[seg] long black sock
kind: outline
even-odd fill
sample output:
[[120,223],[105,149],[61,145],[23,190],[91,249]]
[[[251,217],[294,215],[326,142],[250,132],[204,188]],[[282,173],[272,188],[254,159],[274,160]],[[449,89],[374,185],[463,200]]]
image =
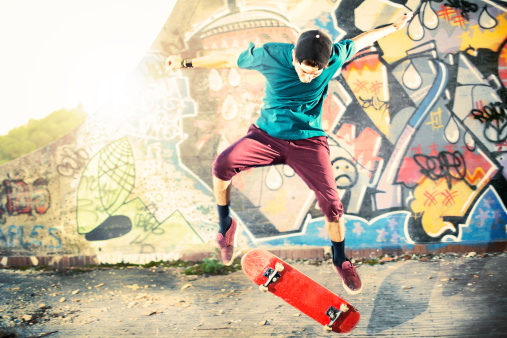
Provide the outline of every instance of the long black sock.
[[229,214],[229,204],[225,205],[226,206],[217,205],[218,209],[219,223],[219,233],[220,233],[224,236],[229,229],[232,223],[232,219]]
[[336,242],[332,241],[333,255],[333,264],[341,268],[343,263],[346,261],[345,250],[345,240],[341,242]]

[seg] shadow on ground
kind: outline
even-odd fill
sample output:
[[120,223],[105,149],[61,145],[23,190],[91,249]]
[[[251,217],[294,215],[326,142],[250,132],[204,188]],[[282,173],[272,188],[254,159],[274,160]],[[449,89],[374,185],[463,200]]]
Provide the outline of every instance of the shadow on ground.
[[[436,282],[435,276],[437,276],[440,268],[439,264],[431,263],[427,263],[421,266],[418,270],[417,274],[408,275],[405,270],[410,270],[408,264],[422,264],[418,262],[408,262],[402,267],[398,268],[385,278],[381,285],[375,298],[374,307],[367,328],[367,334],[372,335],[376,335],[386,330],[391,329],[415,318],[428,309],[431,294]],[[421,280],[426,281],[421,284]],[[432,279],[428,279],[431,275]]]

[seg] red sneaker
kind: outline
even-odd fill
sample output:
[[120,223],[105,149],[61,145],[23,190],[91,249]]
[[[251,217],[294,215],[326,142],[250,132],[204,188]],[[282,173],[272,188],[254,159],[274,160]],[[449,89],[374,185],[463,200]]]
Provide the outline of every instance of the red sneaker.
[[333,264],[335,269],[342,279],[344,287],[348,294],[354,295],[360,293],[362,290],[362,284],[359,276],[350,260],[348,260],[343,263],[341,268]]
[[221,253],[222,260],[225,266],[230,266],[233,262],[235,234],[237,229],[237,223],[233,218],[231,225],[229,229],[226,233],[225,237],[221,234],[217,232],[217,242],[219,246]]

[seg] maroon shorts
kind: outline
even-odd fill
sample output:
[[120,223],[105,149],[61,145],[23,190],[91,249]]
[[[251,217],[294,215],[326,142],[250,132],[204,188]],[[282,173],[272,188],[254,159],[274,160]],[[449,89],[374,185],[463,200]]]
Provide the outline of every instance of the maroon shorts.
[[298,140],[281,140],[271,136],[253,124],[249,129],[247,135],[236,142],[223,151],[216,159],[213,166],[213,175],[222,180],[227,181],[231,180],[234,175],[246,169],[270,165],[285,164],[291,167],[315,193],[319,206],[329,221],[334,222],[343,216],[343,206],[339,198],[331,164],[328,142],[326,136],[321,136]]

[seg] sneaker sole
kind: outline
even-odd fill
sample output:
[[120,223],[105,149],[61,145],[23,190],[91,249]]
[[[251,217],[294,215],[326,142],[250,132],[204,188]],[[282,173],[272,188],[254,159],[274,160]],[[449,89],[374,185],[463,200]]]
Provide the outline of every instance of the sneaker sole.
[[234,241],[233,252],[231,258],[232,259],[228,262],[223,261],[223,264],[226,266],[231,266],[233,263],[235,258],[237,242],[238,233],[239,228],[239,224],[236,220],[236,231],[234,237]]
[[[362,290],[362,285],[361,288],[358,290],[354,290],[356,291],[349,289],[342,278],[342,284],[346,292],[351,295],[355,295],[359,294]],[[333,265],[334,270],[337,272],[340,277],[342,277],[341,276],[338,271],[336,266]]]
[[355,295],[359,294],[362,290],[362,285],[361,288],[358,290],[352,290],[346,286],[346,285],[342,280],[342,284],[346,292],[351,295]]
[[228,262],[223,261],[223,264],[226,266],[231,266],[233,263],[235,256],[234,257],[235,253],[236,250],[234,248],[231,260]]

